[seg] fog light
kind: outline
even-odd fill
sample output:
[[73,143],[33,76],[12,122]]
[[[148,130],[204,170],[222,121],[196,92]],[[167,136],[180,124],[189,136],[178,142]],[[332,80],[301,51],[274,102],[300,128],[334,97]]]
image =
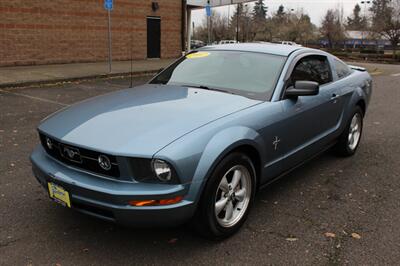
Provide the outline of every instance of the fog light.
[[172,176],[172,172],[170,166],[166,162],[162,160],[157,159],[153,161],[153,168],[157,178],[164,182],[169,181],[170,181]]
[[177,196],[175,197],[170,199],[152,200],[135,200],[129,201],[129,205],[134,206],[151,206],[168,205],[175,204],[181,201],[182,201],[183,197],[181,196]]

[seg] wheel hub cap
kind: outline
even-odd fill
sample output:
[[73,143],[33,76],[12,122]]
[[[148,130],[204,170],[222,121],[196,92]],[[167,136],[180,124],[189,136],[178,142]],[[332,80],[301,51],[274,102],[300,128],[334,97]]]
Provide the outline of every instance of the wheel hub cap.
[[228,170],[223,177],[216,191],[215,210],[215,215],[218,222],[222,227],[232,227],[240,221],[247,209],[250,201],[251,189],[251,177],[247,168],[241,165],[237,165]]
[[359,142],[361,135],[361,126],[362,128],[361,121],[361,115],[358,113],[356,113],[353,117],[350,124],[348,139],[348,145],[351,150],[354,150],[357,146]]

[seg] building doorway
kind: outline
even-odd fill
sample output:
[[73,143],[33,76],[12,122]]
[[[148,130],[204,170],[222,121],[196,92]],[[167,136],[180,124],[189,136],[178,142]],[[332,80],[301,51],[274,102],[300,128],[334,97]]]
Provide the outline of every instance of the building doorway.
[[160,58],[161,51],[161,19],[158,17],[147,17],[147,58]]

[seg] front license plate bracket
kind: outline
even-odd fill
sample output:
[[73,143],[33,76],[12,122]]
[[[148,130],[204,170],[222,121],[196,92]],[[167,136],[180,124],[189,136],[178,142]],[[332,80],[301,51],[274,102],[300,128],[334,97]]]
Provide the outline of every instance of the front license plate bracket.
[[66,207],[71,208],[71,204],[69,192],[62,187],[56,184],[49,182],[48,183],[48,190],[50,198],[56,202]]

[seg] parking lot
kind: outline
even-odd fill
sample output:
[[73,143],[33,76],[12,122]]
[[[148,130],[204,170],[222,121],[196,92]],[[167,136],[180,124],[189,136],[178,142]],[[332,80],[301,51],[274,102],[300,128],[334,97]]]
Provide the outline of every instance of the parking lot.
[[[90,97],[125,88],[129,85],[129,79],[103,79],[32,87],[0,89],[0,265],[38,265],[175,264],[247,264],[280,265],[300,264],[305,265],[370,265],[397,264],[400,259],[400,91],[400,65],[377,65],[367,64],[368,68],[374,75],[374,92],[364,124],[363,138],[357,154],[353,157],[343,159],[327,153],[307,164],[260,192],[246,224],[236,235],[222,242],[213,242],[200,238],[185,226],[171,229],[138,229],[121,227],[89,217],[62,207],[49,200],[48,196],[32,175],[29,154],[38,142],[36,127],[41,119],[61,108]],[[134,84],[142,84],[150,77],[134,78]]]

